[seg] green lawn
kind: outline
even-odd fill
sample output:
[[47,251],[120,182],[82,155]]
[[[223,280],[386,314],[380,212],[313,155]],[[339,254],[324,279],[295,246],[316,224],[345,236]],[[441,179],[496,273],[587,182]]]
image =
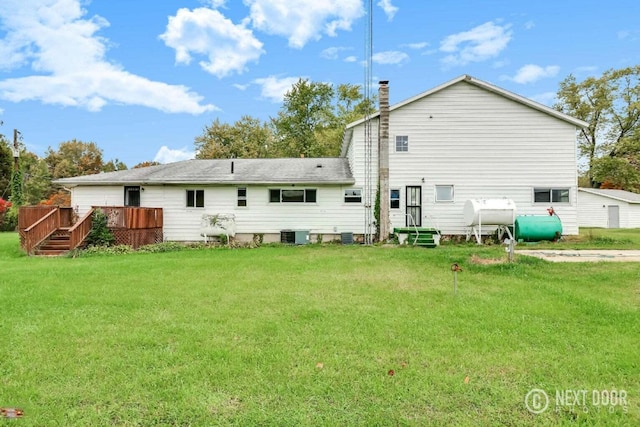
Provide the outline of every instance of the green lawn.
[[[16,234],[0,234],[0,336],[0,407],[23,409],[26,415],[11,426],[87,426],[328,425],[332,426],[371,425],[640,425],[640,263],[558,264],[521,256],[514,264],[477,265],[472,259],[504,258],[503,247],[446,246],[435,249],[347,246],[263,247],[256,249],[205,249],[153,254],[106,255],[74,258],[40,258],[21,255]],[[549,409],[537,416],[527,411],[524,397],[533,388],[543,389],[550,397]],[[627,406],[597,406],[592,403],[592,390],[626,391]],[[556,405],[556,390],[587,391],[586,406]],[[457,295],[453,294],[452,262],[461,264]]]

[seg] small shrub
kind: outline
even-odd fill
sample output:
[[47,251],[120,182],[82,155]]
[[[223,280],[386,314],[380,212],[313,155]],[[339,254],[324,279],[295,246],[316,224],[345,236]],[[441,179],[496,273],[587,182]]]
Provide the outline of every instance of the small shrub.
[[264,233],[254,233],[253,236],[253,244],[257,247],[261,246],[263,243],[264,237]]
[[190,248],[181,243],[177,242],[162,242],[164,243],[153,244],[142,246],[138,248],[137,252],[144,253],[158,253],[179,251],[187,249],[191,249]]
[[115,242],[115,238],[112,232],[108,227],[108,217],[99,209],[94,211],[92,219],[92,226],[87,239],[88,246],[110,246]]
[[5,212],[0,214],[0,231],[16,231],[18,224],[18,213],[19,209],[14,205],[12,207],[10,201],[4,206],[7,208]]

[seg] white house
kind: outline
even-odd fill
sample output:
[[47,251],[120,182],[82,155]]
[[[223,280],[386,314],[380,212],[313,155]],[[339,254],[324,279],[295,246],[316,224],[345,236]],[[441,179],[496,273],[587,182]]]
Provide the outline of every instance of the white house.
[[[72,203],[82,215],[92,206],[115,205],[135,205],[164,208],[164,236],[166,240],[199,240],[202,215],[234,214],[239,237],[262,233],[267,241],[279,239],[281,230],[304,230],[334,238],[345,231],[360,235],[371,233],[373,203],[379,176],[388,177],[381,185],[380,218],[390,228],[412,225],[437,227],[444,234],[466,234],[469,230],[462,219],[465,200],[480,198],[509,198],[516,202],[519,214],[546,214],[546,209],[552,206],[562,219],[565,234],[578,234],[577,192],[576,129],[588,124],[525,98],[469,76],[464,75],[389,108],[386,84],[381,87],[381,110],[368,119],[349,124],[345,131],[341,156],[337,158],[193,160],[145,168],[55,180],[71,191]],[[378,150],[378,133],[388,150]],[[382,115],[383,132],[377,132]],[[388,113],[388,142],[385,122]]]
[[[389,219],[392,227],[409,226],[412,217],[418,225],[438,227],[444,234],[466,234],[468,230],[463,219],[464,201],[479,198],[509,198],[515,202],[518,214],[547,214],[546,209],[552,206],[562,220],[564,234],[578,234],[577,201],[577,169],[576,130],[587,123],[475,78],[464,75],[390,107],[389,112]],[[362,119],[347,126],[342,152],[349,160],[357,186],[364,185],[367,163],[365,147],[366,122]],[[376,112],[371,128],[376,139],[381,114]],[[377,167],[377,152],[374,145],[373,164]]]
[[578,207],[579,226],[584,227],[617,228],[640,228],[640,194],[630,192],[622,190],[606,189],[578,188]]
[[77,207],[79,215],[83,215],[93,206],[127,206],[162,207],[164,219],[164,240],[195,241],[202,239],[203,216],[229,215],[234,217],[236,234],[241,239],[251,239],[254,234],[264,234],[265,241],[278,241],[282,230],[308,231],[311,238],[317,238],[318,234],[339,236],[343,232],[362,233],[362,194],[352,189],[354,181],[347,160],[343,158],[294,158],[290,159],[249,159],[191,160],[149,167],[62,179],[55,181],[71,192],[72,206]]

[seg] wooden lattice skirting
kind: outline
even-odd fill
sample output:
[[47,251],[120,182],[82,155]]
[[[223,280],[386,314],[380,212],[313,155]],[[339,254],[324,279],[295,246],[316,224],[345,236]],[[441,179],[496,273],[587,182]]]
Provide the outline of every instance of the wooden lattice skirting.
[[128,245],[135,249],[139,248],[140,246],[159,243],[163,242],[163,235],[162,228],[142,229],[112,229],[110,230],[113,232],[115,239],[115,244],[120,245]]

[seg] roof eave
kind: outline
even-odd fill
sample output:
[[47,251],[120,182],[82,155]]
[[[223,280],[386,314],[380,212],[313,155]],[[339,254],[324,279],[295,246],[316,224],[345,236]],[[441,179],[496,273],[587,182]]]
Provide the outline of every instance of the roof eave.
[[597,191],[592,191],[592,189],[579,187],[577,191],[582,191],[590,194],[600,196],[611,199],[628,203],[633,204],[640,204],[640,201],[628,199],[621,197],[604,193]]

